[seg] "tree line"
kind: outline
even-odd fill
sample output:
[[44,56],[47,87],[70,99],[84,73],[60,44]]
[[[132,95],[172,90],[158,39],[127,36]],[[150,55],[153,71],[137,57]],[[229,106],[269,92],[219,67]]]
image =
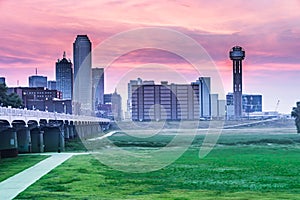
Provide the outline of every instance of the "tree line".
[[8,87],[4,83],[0,84],[0,104],[2,107],[6,107],[10,106],[14,108],[22,108],[24,107],[22,99],[15,93],[7,94]]

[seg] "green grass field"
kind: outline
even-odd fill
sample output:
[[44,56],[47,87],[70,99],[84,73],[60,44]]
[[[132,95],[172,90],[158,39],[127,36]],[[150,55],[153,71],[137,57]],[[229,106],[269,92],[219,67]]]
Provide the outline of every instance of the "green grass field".
[[[91,155],[75,156],[46,175],[19,195],[16,199],[150,199],[175,199],[179,200],[190,199],[300,199],[300,136],[295,134],[270,134],[256,132],[252,134],[223,134],[220,138],[217,145],[210,154],[203,159],[199,159],[198,155],[200,146],[205,136],[197,136],[188,150],[175,162],[157,171],[146,173],[127,173],[114,170],[102,164]],[[169,142],[174,136],[156,136],[145,139],[137,139],[120,133],[109,138],[122,148],[128,148],[132,151],[150,150],[160,148]]]
[[32,166],[45,159],[50,156],[42,155],[19,155],[19,156],[14,158],[10,158],[0,159],[0,182],[24,170]]

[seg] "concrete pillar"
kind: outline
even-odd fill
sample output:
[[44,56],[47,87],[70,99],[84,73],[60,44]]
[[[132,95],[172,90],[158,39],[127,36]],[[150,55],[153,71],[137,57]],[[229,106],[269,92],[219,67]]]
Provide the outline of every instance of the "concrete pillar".
[[30,131],[28,127],[23,127],[25,128],[22,128],[18,130],[17,131],[18,148],[18,151],[22,153],[27,153],[31,152],[31,140]]
[[94,133],[98,134],[99,132],[98,128],[99,126],[96,122],[93,126]]
[[76,124],[75,129],[77,136],[81,138],[83,134],[82,131],[83,133],[82,129],[82,125],[77,125]]
[[92,137],[94,135],[93,124],[87,124],[88,138]]
[[63,124],[64,132],[64,136],[65,140],[69,140],[70,138],[70,133],[69,129],[70,131],[70,126],[65,124],[64,126]]
[[17,134],[15,129],[11,128],[9,128],[0,132],[0,147],[1,157],[3,158],[12,157],[16,157],[18,154]]
[[44,144],[43,137],[44,131],[43,131],[38,128],[35,128],[30,130],[31,142],[31,151],[34,153],[39,153],[44,152]]
[[87,136],[87,131],[85,123],[84,125],[79,126],[81,127],[81,138],[86,138]]
[[45,127],[44,130],[44,138],[45,152],[59,152],[64,151],[65,146],[64,135],[64,128],[60,126],[56,126],[58,127]]
[[87,132],[86,125],[84,124],[80,126],[81,128],[81,136],[82,138],[86,138],[87,136]]
[[74,125],[69,125],[69,136],[71,139],[75,137],[74,132]]

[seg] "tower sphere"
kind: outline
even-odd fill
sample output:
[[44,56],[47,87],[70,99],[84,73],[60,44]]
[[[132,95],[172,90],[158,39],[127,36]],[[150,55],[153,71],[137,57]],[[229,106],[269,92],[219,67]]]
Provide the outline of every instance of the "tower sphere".
[[234,46],[230,51],[229,55],[231,60],[243,60],[245,57],[245,52],[242,47],[238,46]]

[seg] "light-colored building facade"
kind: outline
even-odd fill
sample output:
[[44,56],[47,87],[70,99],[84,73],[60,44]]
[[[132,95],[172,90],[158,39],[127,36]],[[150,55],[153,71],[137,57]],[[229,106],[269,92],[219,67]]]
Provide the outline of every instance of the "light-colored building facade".
[[203,118],[207,119],[211,118],[211,95],[210,97],[211,91],[211,78],[209,77],[198,77],[200,78],[193,83],[199,85],[199,118]]
[[218,107],[218,94],[212,94],[210,95],[211,105],[211,118],[217,118],[218,116],[218,110],[219,112]]
[[163,120],[192,120],[199,119],[199,84],[169,84],[165,81],[158,85],[153,82],[145,82],[141,85],[131,85],[132,101],[132,121],[148,121],[152,120],[156,121]]
[[130,82],[128,84],[128,88],[127,93],[128,91],[127,106],[127,112],[125,114],[125,118],[127,119],[131,119],[132,113],[132,86],[135,85],[142,85],[143,82],[141,78],[136,79],[138,80],[130,80]]
[[98,104],[104,104],[104,68],[92,68],[92,93],[94,110],[96,109]]
[[225,119],[226,115],[226,100],[222,100],[218,99],[218,119]]

